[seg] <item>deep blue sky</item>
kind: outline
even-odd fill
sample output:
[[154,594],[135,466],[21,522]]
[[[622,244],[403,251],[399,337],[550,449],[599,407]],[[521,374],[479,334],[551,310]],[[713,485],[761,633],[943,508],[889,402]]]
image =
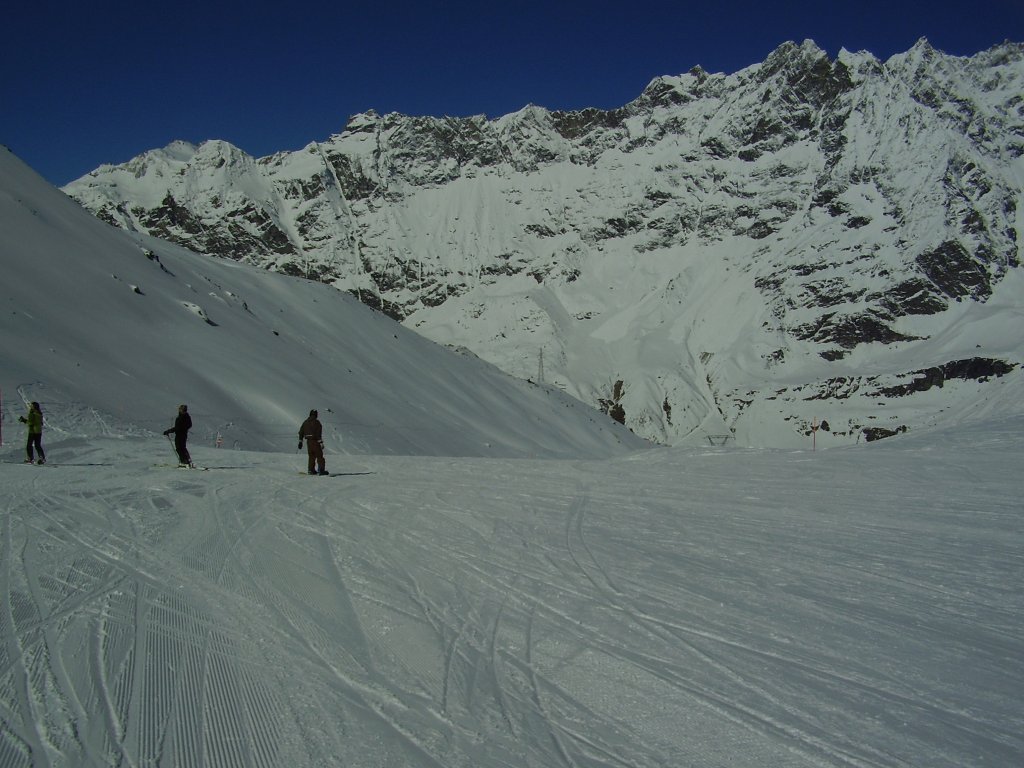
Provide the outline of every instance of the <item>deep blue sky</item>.
[[870,51],[882,59],[909,49],[920,36],[951,55],[971,55],[1007,39],[1024,43],[1024,0],[885,0],[791,2],[622,0],[525,0],[521,2],[370,0],[355,2],[192,2],[142,3],[21,1],[7,5],[0,18],[0,141],[53,183],[61,185],[105,163],[117,163],[176,140],[224,139],[257,156],[298,148],[342,130],[349,116],[369,109],[431,115],[504,115],[531,103],[552,109],[613,108],[634,99],[654,76],[679,74],[698,64],[710,72],[732,72],[759,61],[786,40],[812,39],[834,57],[840,48]]

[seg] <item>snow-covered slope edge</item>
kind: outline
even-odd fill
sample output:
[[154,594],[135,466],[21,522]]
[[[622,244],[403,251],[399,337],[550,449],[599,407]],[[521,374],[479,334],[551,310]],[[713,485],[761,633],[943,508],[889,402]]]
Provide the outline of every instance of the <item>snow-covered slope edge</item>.
[[298,425],[312,407],[320,409],[329,452],[494,456],[606,456],[644,444],[605,416],[554,390],[515,379],[473,356],[456,354],[418,335],[328,286],[203,256],[147,236],[126,233],[101,222],[43,180],[5,148],[0,153],[0,267],[5,275],[2,291],[3,331],[0,337],[5,442],[11,443],[24,400],[41,400],[47,419],[47,440],[82,434],[157,434],[171,424],[179,402],[188,402],[195,424],[193,442],[212,445],[218,435],[224,445],[259,450],[286,450],[295,445]]

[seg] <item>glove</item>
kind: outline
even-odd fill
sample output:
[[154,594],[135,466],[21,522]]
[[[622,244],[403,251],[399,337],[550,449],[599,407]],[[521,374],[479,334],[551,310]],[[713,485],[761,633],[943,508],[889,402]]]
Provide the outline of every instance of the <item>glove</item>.
[[163,432],[163,435],[166,436],[170,435],[170,433],[174,430],[168,429]]
[[301,439],[298,444],[298,449],[301,449],[303,444],[302,443]]

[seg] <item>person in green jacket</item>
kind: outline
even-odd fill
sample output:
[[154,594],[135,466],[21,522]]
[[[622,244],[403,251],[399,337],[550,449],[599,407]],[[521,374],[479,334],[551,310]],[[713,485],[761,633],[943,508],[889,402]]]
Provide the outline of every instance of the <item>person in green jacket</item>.
[[28,425],[28,436],[26,448],[27,456],[25,463],[33,463],[34,455],[33,448],[38,451],[39,458],[37,463],[41,465],[45,463],[45,455],[41,443],[43,423],[43,417],[39,403],[34,401],[30,405],[27,417],[23,416],[19,417],[19,421]]

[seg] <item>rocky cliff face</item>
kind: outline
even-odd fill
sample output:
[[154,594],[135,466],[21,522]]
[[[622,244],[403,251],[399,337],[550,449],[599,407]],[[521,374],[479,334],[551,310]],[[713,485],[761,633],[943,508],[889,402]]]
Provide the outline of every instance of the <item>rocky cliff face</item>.
[[1020,243],[1024,227],[1024,46],[1008,43],[970,58],[949,57],[923,42],[883,63],[867,53],[842,53],[833,61],[812,43],[782,45],[763,62],[731,75],[692,72],[654,80],[634,102],[612,111],[551,112],[534,106],[497,119],[358,115],[337,135],[296,152],[255,159],[225,142],[170,145],[118,166],[105,166],[65,188],[82,204],[115,226],[146,231],[197,250],[331,283],[440,342],[467,348],[518,376],[543,378],[608,411],[642,435],[667,442],[730,436],[743,445],[800,445],[817,425],[819,445],[854,441],[926,426],[980,407],[1015,407],[1021,396]]

